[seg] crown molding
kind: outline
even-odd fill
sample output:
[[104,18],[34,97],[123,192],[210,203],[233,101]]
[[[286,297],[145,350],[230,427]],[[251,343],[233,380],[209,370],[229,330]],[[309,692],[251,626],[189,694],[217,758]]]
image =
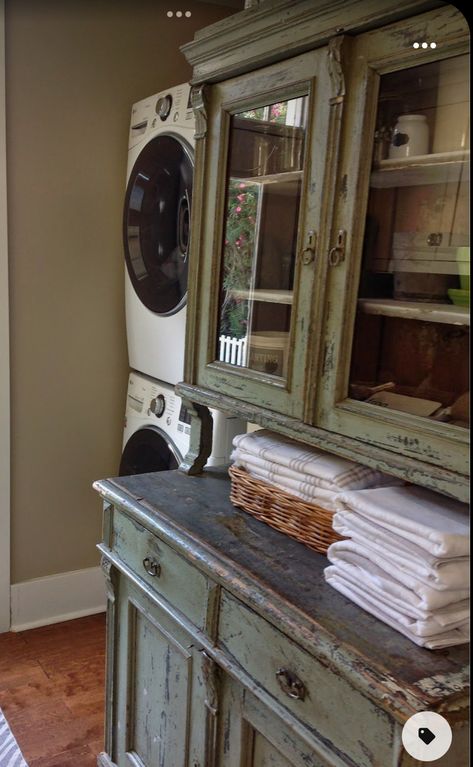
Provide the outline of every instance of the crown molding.
[[[434,0],[400,0],[394,4],[392,0],[296,0],[265,0],[259,4],[235,14],[197,32],[193,41],[182,46],[181,50],[193,69],[192,84],[217,82],[252,70],[324,45],[334,36],[340,34],[356,34],[409,17],[415,14],[443,7],[447,4]],[[452,12],[459,13],[452,5]],[[343,18],[343,26],[339,25]]]

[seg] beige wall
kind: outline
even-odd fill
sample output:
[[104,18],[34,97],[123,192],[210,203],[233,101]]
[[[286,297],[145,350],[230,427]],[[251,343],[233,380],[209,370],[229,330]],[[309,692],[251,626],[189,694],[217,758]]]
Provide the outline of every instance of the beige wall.
[[[98,564],[95,545],[100,536],[100,503],[90,484],[96,478],[116,475],[119,461],[127,375],[127,360],[125,343],[121,219],[125,180],[128,123],[131,103],[189,78],[190,71],[178,47],[193,37],[194,31],[235,11],[220,5],[154,0],[6,0],[7,149],[11,323],[12,465],[12,583]],[[167,19],[167,9],[192,11],[191,19]]]
[[4,1],[0,0],[0,632],[8,630],[10,623],[10,434],[9,367],[8,363],[9,353],[9,320],[8,277],[7,220],[6,195],[6,150],[5,121],[5,88]]

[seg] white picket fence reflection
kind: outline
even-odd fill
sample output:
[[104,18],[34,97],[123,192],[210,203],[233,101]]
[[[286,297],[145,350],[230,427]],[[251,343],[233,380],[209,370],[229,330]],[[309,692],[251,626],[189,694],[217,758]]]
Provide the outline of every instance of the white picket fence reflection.
[[231,364],[241,366],[247,366],[247,337],[245,337],[238,339],[234,337],[223,335],[219,336],[219,360]]

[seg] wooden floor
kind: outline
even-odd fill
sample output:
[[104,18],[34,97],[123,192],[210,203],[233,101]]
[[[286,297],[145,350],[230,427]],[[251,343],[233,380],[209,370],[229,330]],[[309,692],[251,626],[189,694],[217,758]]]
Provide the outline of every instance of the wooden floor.
[[29,767],[96,767],[96,755],[103,749],[104,669],[105,647],[105,616],[101,614],[18,633],[0,634],[0,706],[21,749]]

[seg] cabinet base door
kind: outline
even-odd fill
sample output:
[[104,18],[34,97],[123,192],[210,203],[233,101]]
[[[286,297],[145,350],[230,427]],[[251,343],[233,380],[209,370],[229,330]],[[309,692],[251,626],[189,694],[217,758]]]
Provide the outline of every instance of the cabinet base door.
[[311,735],[307,732],[307,741],[294,732],[289,721],[285,721],[272,711],[239,683],[225,675],[221,684],[221,693],[217,750],[219,767],[343,767],[346,763],[329,753],[323,745],[315,742],[310,746]]
[[204,764],[206,735],[210,713],[205,704],[206,697],[202,655],[194,645],[192,639],[171,617],[124,577],[119,577],[115,630],[115,644],[114,701],[112,715],[112,763],[103,762],[103,767],[191,767]]

